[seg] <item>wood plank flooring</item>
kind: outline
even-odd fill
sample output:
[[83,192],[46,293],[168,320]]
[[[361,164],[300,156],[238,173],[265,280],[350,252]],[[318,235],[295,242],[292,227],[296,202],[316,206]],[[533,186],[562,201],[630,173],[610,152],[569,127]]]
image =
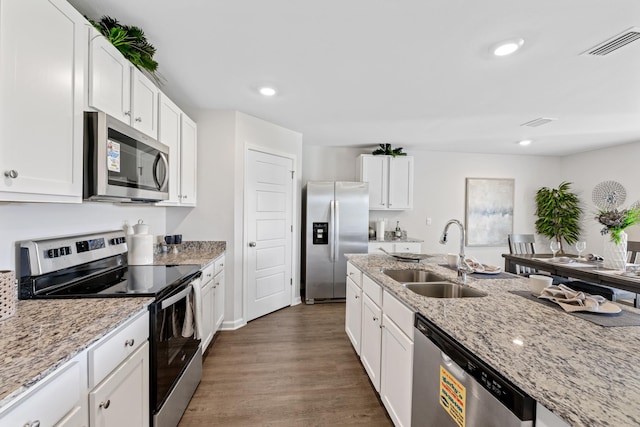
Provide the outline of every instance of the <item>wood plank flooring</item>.
[[344,331],[345,304],[331,303],[289,307],[255,320],[237,331],[221,332],[206,356],[203,366],[203,378],[178,427],[205,426],[346,426],[350,425],[387,426],[393,425],[382,405]]

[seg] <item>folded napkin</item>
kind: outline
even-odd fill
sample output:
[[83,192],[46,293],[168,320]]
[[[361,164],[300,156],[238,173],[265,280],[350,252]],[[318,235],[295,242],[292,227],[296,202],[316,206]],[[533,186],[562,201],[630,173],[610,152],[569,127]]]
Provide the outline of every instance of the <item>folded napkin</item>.
[[607,301],[603,296],[586,294],[580,291],[576,291],[562,284],[555,286],[550,286],[544,289],[538,298],[549,300],[558,304],[567,312],[584,311],[598,311],[599,306]]
[[500,271],[500,267],[493,266],[487,265],[480,263],[477,259],[473,258],[466,258],[465,261],[466,265],[475,272],[486,272],[488,273]]
[[604,259],[604,258],[598,255],[594,254],[588,254],[586,257],[588,261],[593,261],[591,262],[598,261],[603,261]]

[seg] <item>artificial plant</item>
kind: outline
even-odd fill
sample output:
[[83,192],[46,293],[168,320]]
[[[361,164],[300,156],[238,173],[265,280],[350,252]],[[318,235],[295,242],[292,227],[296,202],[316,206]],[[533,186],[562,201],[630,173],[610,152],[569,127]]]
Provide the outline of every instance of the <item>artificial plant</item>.
[[99,22],[90,21],[123,55],[127,59],[135,66],[139,69],[145,71],[159,84],[162,82],[157,72],[158,64],[153,58],[157,48],[150,44],[147,40],[142,29],[135,26],[129,26],[120,24],[117,20],[108,16],[103,16]]
[[390,155],[394,157],[399,156],[406,156],[407,154],[402,152],[403,148],[404,147],[400,147],[393,149],[390,144],[379,144],[380,148],[377,149],[372,152],[373,155]]
[[564,254],[563,240],[570,245],[575,243],[578,240],[581,233],[581,217],[584,212],[577,194],[570,191],[571,182],[562,182],[558,188],[551,189],[546,187],[542,187],[537,191],[535,199],[536,203],[536,215],[539,217],[535,223],[536,232],[550,239],[554,239],[560,243],[560,252]]

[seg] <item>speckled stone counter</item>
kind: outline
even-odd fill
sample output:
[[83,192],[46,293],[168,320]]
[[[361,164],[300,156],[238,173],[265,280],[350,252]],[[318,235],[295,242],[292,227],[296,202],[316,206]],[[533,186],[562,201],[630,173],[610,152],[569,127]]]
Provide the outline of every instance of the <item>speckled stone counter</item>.
[[[488,292],[488,296],[480,298],[444,299],[422,297],[410,291],[381,272],[383,268],[431,270],[453,281],[457,281],[456,272],[438,265],[434,262],[416,263],[397,262],[385,255],[351,255],[349,260],[372,279],[394,294],[406,304],[422,314],[558,416],[574,426],[640,426],[640,327],[602,327],[508,292],[512,290],[527,290],[527,279],[467,279],[467,285]],[[636,312],[640,311],[622,307]]]
[[39,381],[48,374],[134,315],[146,310],[153,298],[128,298],[36,300],[18,301],[16,316],[0,322],[0,343],[2,363],[0,365],[0,407],[5,406],[16,396]]
[[186,264],[198,264],[204,266],[225,252],[226,248],[226,241],[184,241],[179,247],[179,251],[177,254],[173,253],[160,254],[154,256],[154,264],[159,265]]

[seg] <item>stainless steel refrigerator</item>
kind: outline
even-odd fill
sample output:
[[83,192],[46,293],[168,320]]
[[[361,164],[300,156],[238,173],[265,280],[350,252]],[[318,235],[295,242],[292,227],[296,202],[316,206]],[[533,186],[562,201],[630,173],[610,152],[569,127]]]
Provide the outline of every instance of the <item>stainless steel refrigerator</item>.
[[360,182],[307,182],[304,208],[305,218],[305,252],[304,257],[305,265],[303,270],[305,274],[305,298],[307,303],[313,303],[317,299],[344,299],[346,295],[346,253],[368,253],[369,201],[368,183]]

